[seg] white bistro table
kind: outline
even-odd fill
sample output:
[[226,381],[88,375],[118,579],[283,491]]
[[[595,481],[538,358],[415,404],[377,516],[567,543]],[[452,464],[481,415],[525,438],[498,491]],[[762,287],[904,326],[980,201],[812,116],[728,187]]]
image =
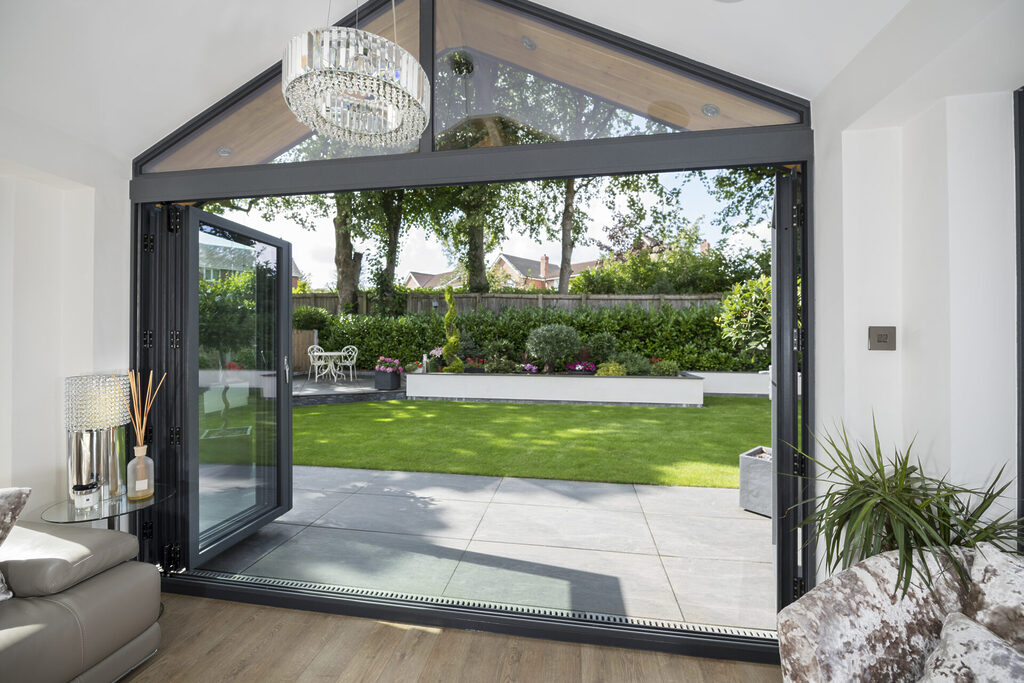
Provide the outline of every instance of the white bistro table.
[[339,361],[344,352],[342,351],[330,352],[324,351],[317,354],[322,358],[327,359],[329,363],[327,371],[331,376],[334,381],[338,381],[339,374],[343,374]]

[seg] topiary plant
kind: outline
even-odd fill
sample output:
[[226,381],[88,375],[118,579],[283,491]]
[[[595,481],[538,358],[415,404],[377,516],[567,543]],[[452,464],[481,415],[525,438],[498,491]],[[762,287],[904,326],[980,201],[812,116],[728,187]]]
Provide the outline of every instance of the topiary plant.
[[668,360],[659,360],[650,364],[650,375],[665,376],[676,376],[679,374],[680,368],[679,364],[674,361]]
[[[460,347],[460,338],[458,329],[455,324],[456,314],[453,287],[448,286],[445,291],[445,298],[448,308],[444,317],[444,329],[447,340],[442,349],[442,356],[446,362],[446,366],[452,366],[457,360],[461,369],[462,365],[461,360],[458,355]],[[460,372],[463,370],[459,369],[451,372]]]
[[625,376],[627,373],[625,366],[612,360],[599,364],[596,375],[599,376]]
[[557,367],[561,367],[567,361],[574,359],[579,352],[581,345],[578,334],[575,329],[566,325],[556,324],[549,324],[534,329],[530,334],[527,340],[527,351],[533,357],[544,363],[544,372],[550,373]]
[[590,354],[590,359],[594,362],[598,364],[605,362],[615,351],[617,347],[617,340],[611,333],[602,331],[594,334],[587,340],[586,347]]
[[628,351],[621,351],[611,355],[610,360],[620,364],[624,366],[628,375],[649,375],[651,370],[651,364],[648,358],[639,353]]

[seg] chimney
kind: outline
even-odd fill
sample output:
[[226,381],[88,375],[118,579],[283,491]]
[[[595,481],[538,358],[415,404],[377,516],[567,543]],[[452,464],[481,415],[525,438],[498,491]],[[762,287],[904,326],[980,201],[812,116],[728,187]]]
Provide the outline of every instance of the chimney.
[[710,246],[709,241],[705,240],[700,243],[699,248],[700,254],[703,256],[707,256],[710,250]]
[[540,277],[542,280],[548,278],[549,264],[549,258],[545,253],[540,260]]

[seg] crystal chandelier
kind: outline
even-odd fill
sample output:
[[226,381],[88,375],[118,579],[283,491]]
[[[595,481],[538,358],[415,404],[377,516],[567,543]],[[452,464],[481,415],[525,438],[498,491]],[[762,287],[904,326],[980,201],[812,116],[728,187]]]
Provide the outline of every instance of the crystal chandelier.
[[[410,143],[418,139],[427,125],[430,102],[430,86],[425,71],[414,57],[395,42],[365,31],[348,27],[328,27],[311,30],[293,37],[286,46],[282,64],[282,89],[286,102],[299,121],[326,138],[365,147],[392,147]],[[397,40],[394,0],[392,0],[392,16]]]

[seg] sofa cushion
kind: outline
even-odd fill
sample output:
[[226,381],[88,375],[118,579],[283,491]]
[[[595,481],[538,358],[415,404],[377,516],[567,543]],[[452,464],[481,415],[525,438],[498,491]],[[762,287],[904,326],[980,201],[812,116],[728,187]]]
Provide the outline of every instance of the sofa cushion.
[[8,600],[0,605],[0,679],[14,681],[69,681],[82,671],[81,642],[81,629],[75,617],[66,607],[46,598],[19,599]]
[[951,613],[945,619],[939,644],[927,659],[921,683],[929,683],[971,681],[1024,681],[1024,655],[1020,654],[1001,638],[961,613]]
[[62,525],[23,522],[16,525],[7,540],[0,548],[0,570],[7,578],[9,586],[17,597],[45,596],[60,592],[108,569],[133,558],[138,554],[138,542],[135,536],[119,531]]
[[[961,610],[967,591],[961,585],[947,560],[940,563],[929,555],[927,561],[934,580],[932,592],[915,577],[905,597],[897,587],[898,560],[895,551],[871,557],[825,580],[798,600],[781,611],[778,617],[778,634],[783,675],[787,681],[802,682],[843,681],[916,681],[921,674],[926,659],[937,643],[946,613]],[[969,564],[971,555],[964,552],[963,561]]]
[[980,543],[977,548],[975,560],[971,570],[972,587],[964,609],[966,615],[1008,642],[1019,651],[1024,653],[1024,561],[1021,557],[1006,553],[987,543]]
[[[27,488],[5,488],[0,490],[0,546],[4,542],[27,502],[31,489]],[[12,593],[5,580],[2,570],[0,570],[0,601],[6,600],[12,597]]]

